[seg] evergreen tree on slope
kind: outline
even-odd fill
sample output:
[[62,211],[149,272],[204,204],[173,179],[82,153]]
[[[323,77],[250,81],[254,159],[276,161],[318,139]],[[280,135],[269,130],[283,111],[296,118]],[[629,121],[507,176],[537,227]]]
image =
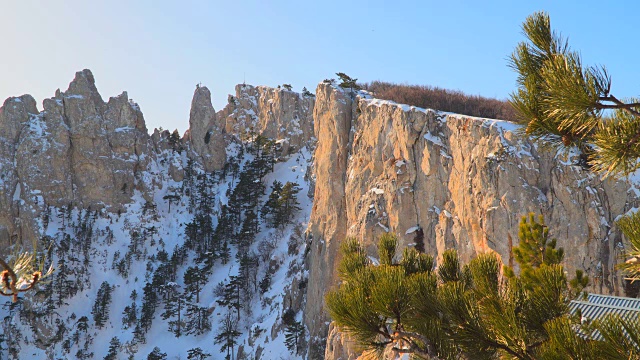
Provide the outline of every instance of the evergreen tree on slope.
[[[540,251],[546,254],[554,254],[546,261],[520,264],[529,269],[527,276],[501,276],[499,261],[495,254],[482,254],[462,267],[454,250],[445,251],[436,271],[433,258],[414,249],[405,249],[399,260],[396,255],[397,239],[388,233],[380,239],[378,248],[380,265],[373,265],[356,239],[348,239],[341,248],[343,258],[338,269],[342,283],[326,296],[326,304],[333,320],[373,357],[408,354],[425,359],[456,359],[460,358],[487,359],[503,358],[514,359],[537,359],[549,340],[548,325],[559,319],[568,319],[568,303],[581,288],[572,289],[559,262],[561,251],[555,249],[552,241],[547,241]],[[522,227],[540,228],[541,224],[530,217],[532,224],[525,217],[521,223]],[[518,251],[523,255],[529,253],[527,241],[522,241],[523,245]],[[531,259],[528,255],[515,260]]]

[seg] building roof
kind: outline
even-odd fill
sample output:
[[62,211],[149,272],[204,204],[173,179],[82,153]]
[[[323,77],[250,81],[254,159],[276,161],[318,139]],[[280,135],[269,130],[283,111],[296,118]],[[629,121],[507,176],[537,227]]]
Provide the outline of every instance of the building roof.
[[[596,294],[588,294],[586,301],[579,301],[575,300],[570,302],[569,306],[571,315],[581,314],[581,322],[589,322],[600,319],[607,315],[616,315],[624,319],[638,319],[640,315],[640,299]],[[601,340],[602,338],[599,332],[596,331],[589,336],[592,340]]]

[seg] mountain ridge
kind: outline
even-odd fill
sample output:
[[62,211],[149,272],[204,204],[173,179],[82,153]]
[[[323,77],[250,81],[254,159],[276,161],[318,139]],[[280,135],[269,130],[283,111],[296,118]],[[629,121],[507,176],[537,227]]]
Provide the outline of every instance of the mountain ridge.
[[[278,262],[261,261],[256,273],[263,277],[272,271],[282,289],[269,306],[255,302],[266,297],[255,292],[252,312],[268,318],[270,345],[278,337],[280,346],[259,344],[267,333],[253,338],[243,322],[242,348],[248,356],[272,356],[338,359],[358,356],[347,339],[331,326],[323,307],[323,293],[335,284],[340,242],[349,235],[360,239],[371,256],[375,256],[375,240],[380,234],[390,231],[400,235],[400,247],[419,246],[437,258],[445,249],[456,248],[465,261],[482,252],[496,251],[505,263],[511,262],[511,248],[517,244],[517,224],[520,216],[532,211],[544,215],[551,234],[566,251],[565,268],[584,270],[594,281],[590,291],[623,295],[626,284],[614,268],[626,244],[614,220],[638,207],[638,182],[633,178],[603,181],[579,166],[576,153],[551,152],[517,135],[518,124],[440,112],[373,98],[371,94],[343,88],[332,82],[321,81],[314,96],[261,86],[237,85],[226,106],[215,112],[208,88],[199,85],[194,92],[189,121],[190,127],[181,138],[157,129],[149,135],[140,109],[125,92],[104,102],[97,90],[90,70],[79,71],[67,90],[44,102],[44,111],[38,112],[33,98],[27,95],[6,100],[0,112],[0,247],[47,237],[56,250],[64,246],[67,235],[76,237],[81,221],[62,220],[67,212],[74,220],[95,213],[96,235],[90,236],[86,259],[97,267],[116,260],[114,250],[105,245],[109,236],[115,236],[114,244],[126,254],[133,228],[155,225],[167,238],[160,247],[161,233],[145,235],[145,259],[172,245],[186,246],[188,236],[179,224],[196,221],[199,191],[204,191],[211,206],[211,231],[219,224],[224,206],[230,205],[241,174],[259,157],[261,147],[273,140],[273,170],[259,180],[265,187],[258,200],[267,203],[266,189],[280,178],[300,184],[301,211],[294,221],[308,225],[304,237],[292,223],[277,232],[261,219],[251,251],[259,252],[258,243],[279,236]],[[302,351],[291,352],[282,345],[286,310],[293,309],[295,321],[306,324]],[[211,276],[224,282],[239,269],[236,265],[218,266]],[[249,211],[242,209],[229,239],[237,237]],[[101,357],[106,351],[107,339],[86,348]],[[2,328],[10,332],[11,324],[28,328],[15,313]],[[136,347],[139,355],[152,349],[146,344],[129,342],[130,350]],[[134,278],[145,276],[144,260],[137,260]],[[219,355],[219,345],[210,340],[204,350]],[[158,334],[164,323],[158,310],[153,331]],[[290,254],[285,245],[294,236],[297,251]],[[118,223],[117,235],[109,235],[107,222]],[[61,356],[64,347],[58,343],[49,357]],[[224,314],[214,313],[208,317],[216,324]],[[254,204],[243,206],[259,213],[265,210]],[[124,303],[112,305],[116,319]],[[121,274],[108,279],[124,286]],[[215,303],[219,295],[210,295],[208,306]],[[189,249],[192,260],[203,256]],[[258,321],[260,316],[247,315],[247,321]],[[171,212],[183,212],[178,223]],[[178,279],[186,269],[186,264],[179,266]],[[99,284],[89,281],[87,286],[97,290]],[[163,265],[156,261],[150,267],[156,270]],[[173,347],[169,356],[181,355]],[[117,269],[105,268],[106,273],[117,273]],[[83,290],[78,294],[98,296]]]

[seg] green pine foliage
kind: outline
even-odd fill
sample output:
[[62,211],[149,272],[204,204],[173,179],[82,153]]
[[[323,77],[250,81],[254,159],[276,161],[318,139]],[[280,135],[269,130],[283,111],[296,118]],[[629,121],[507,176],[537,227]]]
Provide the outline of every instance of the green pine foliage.
[[111,302],[111,296],[112,288],[105,280],[98,290],[95,302],[92,308],[92,313],[95,324],[98,329],[102,328],[109,319],[109,306]]
[[104,358],[104,360],[116,360],[118,355],[118,352],[121,346],[120,340],[116,337],[112,337],[109,344],[110,344],[107,355]]
[[510,59],[510,65],[518,74],[517,82],[518,88],[512,95],[510,101],[517,111],[520,122],[526,125],[526,133],[536,139],[540,139],[558,148],[577,146],[595,172],[607,175],[629,174],[640,167],[638,160],[640,155],[640,102],[635,99],[621,100],[611,93],[611,78],[604,66],[584,66],[579,52],[571,50],[567,41],[551,29],[550,17],[547,13],[537,12],[527,18],[522,27],[526,40],[517,46]]
[[235,345],[237,344],[237,339],[241,334],[237,329],[237,321],[229,311],[223,318],[221,322],[220,333],[214,337],[214,344],[221,344],[221,351],[226,352],[225,359],[228,360],[232,359],[233,357]]
[[[640,322],[635,318],[623,318],[616,315],[608,315],[594,322],[582,321],[578,318],[561,317],[547,323],[546,328],[550,338],[540,349],[540,359],[574,359],[595,360],[599,359],[618,360],[636,359],[640,358]],[[603,340],[593,341],[591,336],[599,333]]]
[[152,352],[148,354],[147,359],[148,360],[166,360],[167,358],[167,354],[162,352],[159,347],[158,348],[157,346],[153,348]]
[[353,78],[352,78],[344,73],[340,72],[336,74],[341,81],[339,85],[339,86],[343,88],[346,88],[354,90],[360,90],[361,88],[357,83],[357,79]]
[[636,280],[640,278],[640,212],[634,212],[633,214],[624,217],[619,220],[617,224],[624,234],[630,246],[625,255],[628,259],[623,263],[618,267],[625,272],[629,278]]
[[201,348],[197,347],[198,348],[193,348],[187,351],[187,359],[190,360],[204,360],[212,356],[211,355],[211,354],[204,352]]
[[261,216],[271,228],[281,228],[291,223],[292,220],[296,213],[300,210],[299,203],[297,199],[299,193],[301,189],[297,183],[287,182],[284,184],[276,180],[271,187],[271,192],[268,199],[263,206]]
[[[549,239],[547,230],[541,220],[531,215],[523,218],[520,224],[520,245],[513,249],[522,272],[519,276],[507,266],[503,273],[500,259],[493,253],[481,254],[463,266],[455,250],[446,250],[434,268],[434,258],[407,247],[398,260],[397,253],[398,239],[389,233],[381,237],[378,247],[379,265],[374,265],[356,239],[346,239],[341,248],[342,259],[338,269],[341,285],[327,294],[325,300],[332,319],[346,333],[372,358],[393,355],[410,354],[416,358],[433,359],[457,359],[461,358],[486,359],[537,359],[545,352],[550,341],[548,327],[559,319],[568,319],[568,303],[577,292],[571,286],[560,263],[563,255],[562,249],[556,249],[555,240]],[[581,286],[589,280],[583,276]]]
[[[528,17],[523,24],[523,30],[526,40],[517,46],[510,59],[510,65],[518,74],[518,89],[511,95],[511,102],[518,112],[520,121],[526,125],[526,133],[536,139],[540,139],[556,147],[577,146],[582,152],[582,158],[594,172],[609,176],[626,175],[638,169],[640,154],[640,101],[633,99],[622,100],[611,94],[611,78],[604,67],[588,67],[583,65],[579,52],[570,49],[566,40],[552,30],[549,14],[542,12],[537,12]],[[635,229],[640,228],[640,216],[622,217],[618,224],[630,243],[627,259],[620,267],[632,278],[640,277],[640,262],[637,256],[640,252],[640,242]],[[575,278],[584,278],[581,273]]]
[[[527,216],[523,216],[518,229],[519,245],[513,249],[513,255],[517,263],[521,265],[521,270],[524,276],[528,276],[534,268],[538,268],[543,264],[547,265],[560,264],[564,256],[564,249],[556,249],[557,239],[549,239],[548,233],[549,229],[544,224],[544,220],[542,216],[536,217],[534,213],[531,213]],[[505,265],[504,272],[509,277],[515,276],[514,270]]]
[[[605,67],[588,67],[583,65],[580,54],[570,49],[567,41],[552,30],[549,15],[539,11],[528,17],[522,27],[527,40],[519,44],[511,57],[511,65],[518,74],[518,89],[512,94],[511,102],[516,109],[528,135],[560,148],[575,146],[582,151],[583,158],[592,171],[607,176],[627,175],[640,168],[640,102],[636,99],[620,99],[611,93],[611,79]],[[591,323],[588,319],[572,318],[565,315],[548,321],[544,325],[550,339],[542,345],[539,356],[545,359],[627,359],[640,357],[640,322],[636,319],[621,319],[612,315]],[[555,241],[546,244],[547,234],[546,229],[534,228],[521,225],[521,233],[525,233],[525,241],[520,244],[519,253],[514,250],[515,259],[536,261],[539,267],[529,281],[545,281],[545,271],[561,260],[563,254],[555,252]],[[631,246],[624,253],[626,261],[618,266],[633,281],[640,277],[640,215],[635,213],[621,218],[617,223]],[[578,270],[568,285],[576,295],[588,284],[588,278]],[[593,341],[590,335],[597,332],[602,335],[604,341]],[[524,275],[530,272],[532,268],[522,267]]]

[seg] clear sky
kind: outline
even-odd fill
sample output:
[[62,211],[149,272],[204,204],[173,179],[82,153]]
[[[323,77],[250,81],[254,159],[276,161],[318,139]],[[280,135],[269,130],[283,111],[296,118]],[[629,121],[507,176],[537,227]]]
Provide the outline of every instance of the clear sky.
[[634,1],[426,1],[279,1],[275,0],[247,1],[238,0],[210,1],[113,0],[107,1],[67,0],[62,1],[0,0],[0,100],[26,93],[32,94],[40,104],[44,98],[52,97],[57,88],[66,89],[76,71],[87,68],[93,71],[98,89],[105,100],[125,90],[141,107],[150,131],[157,127],[184,132],[188,126],[189,108],[195,85],[200,82],[211,89],[214,107],[219,111],[237,83],[274,86],[289,82],[298,91],[304,86],[313,91],[318,82],[341,71],[362,81],[381,80],[404,83],[431,85],[489,97],[506,98],[515,86],[515,75],[507,66],[507,58],[522,36],[520,26],[526,16],[539,9],[550,13],[553,27],[569,38],[572,47],[581,51],[585,64],[605,64],[613,77],[613,94],[619,97],[640,96],[639,36],[640,32],[637,16],[640,12],[640,2]]

